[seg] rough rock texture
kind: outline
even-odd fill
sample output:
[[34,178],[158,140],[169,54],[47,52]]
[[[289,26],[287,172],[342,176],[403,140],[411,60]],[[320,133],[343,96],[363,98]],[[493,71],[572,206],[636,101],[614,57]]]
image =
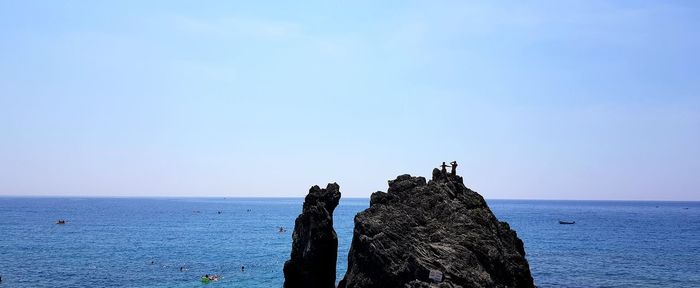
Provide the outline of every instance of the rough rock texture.
[[[425,178],[402,175],[389,182],[388,193],[378,192],[371,194],[370,208],[356,215],[354,233],[348,259],[348,271],[338,288],[395,287],[534,287],[522,242],[507,223],[498,221],[480,195],[464,186],[462,177],[449,175],[435,168],[432,180],[427,183]],[[443,273],[442,281],[429,280],[430,271]]]
[[296,220],[293,236],[291,259],[285,262],[284,267],[285,282],[283,287],[290,288],[302,287],[307,288],[327,288],[335,287],[337,253],[338,240],[333,225],[333,211],[337,207],[340,198],[339,185],[335,183],[327,184],[327,189],[322,189],[318,186],[311,187],[303,205],[303,210]]

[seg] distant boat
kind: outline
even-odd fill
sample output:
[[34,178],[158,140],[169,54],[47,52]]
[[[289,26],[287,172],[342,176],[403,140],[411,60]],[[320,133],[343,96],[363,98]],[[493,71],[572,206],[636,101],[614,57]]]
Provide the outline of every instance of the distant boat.
[[66,221],[64,220],[59,220],[55,223],[58,224],[66,224]]
[[559,224],[575,224],[575,221],[565,221],[559,220]]

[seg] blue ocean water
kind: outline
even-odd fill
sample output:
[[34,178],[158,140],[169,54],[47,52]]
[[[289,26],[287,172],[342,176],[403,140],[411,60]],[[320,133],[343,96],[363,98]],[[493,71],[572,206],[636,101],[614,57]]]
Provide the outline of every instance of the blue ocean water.
[[[281,287],[283,281],[282,266],[289,256],[294,220],[301,210],[302,198],[279,199],[210,198],[198,199],[58,198],[20,198],[0,197],[0,287]],[[532,201],[492,200],[488,203],[499,219],[509,222],[525,243],[527,255],[537,285],[541,287],[700,287],[700,202]],[[354,215],[368,206],[368,199],[342,199],[335,215],[335,226],[339,239],[338,279],[345,273],[347,252],[351,241]],[[203,285],[198,279],[205,274],[220,274],[222,281]],[[557,220],[576,220],[576,225],[560,225]],[[66,225],[54,225],[57,219],[67,219]],[[279,233],[278,226],[287,227],[287,232]]]

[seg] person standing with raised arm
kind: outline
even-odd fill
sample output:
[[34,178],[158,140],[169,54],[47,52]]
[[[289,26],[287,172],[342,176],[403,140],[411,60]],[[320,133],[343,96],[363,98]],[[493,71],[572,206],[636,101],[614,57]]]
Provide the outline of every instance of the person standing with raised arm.
[[439,166],[442,168],[441,171],[443,174],[447,174],[447,172],[446,168],[448,165],[447,166],[443,160],[442,165]]

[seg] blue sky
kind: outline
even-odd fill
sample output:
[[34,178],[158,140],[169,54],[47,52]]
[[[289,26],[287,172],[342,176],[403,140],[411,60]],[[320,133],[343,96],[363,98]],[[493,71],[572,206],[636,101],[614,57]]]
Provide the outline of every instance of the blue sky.
[[466,184],[488,198],[569,199],[700,200],[700,4],[694,1],[288,1],[273,2],[249,1],[0,1],[0,195],[185,196],[304,196],[310,185],[338,181],[345,196],[366,197],[372,192],[386,189],[386,180],[405,173],[428,176],[442,161],[457,160]]

